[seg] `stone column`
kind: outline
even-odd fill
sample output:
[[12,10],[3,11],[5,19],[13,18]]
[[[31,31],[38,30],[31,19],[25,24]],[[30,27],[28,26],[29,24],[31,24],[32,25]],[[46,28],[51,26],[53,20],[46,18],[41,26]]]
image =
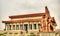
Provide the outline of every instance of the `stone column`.
[[16,23],[15,25],[15,31],[16,29]]
[[28,25],[28,31],[29,29],[29,23]]
[[20,23],[19,25],[19,31],[20,29]]
[[7,30],[9,30],[9,25],[7,25]]
[[36,24],[36,27],[38,31],[38,24]]
[[24,23],[23,25],[23,31],[24,29]]
[[5,29],[7,32],[7,25],[5,25]]
[[13,30],[13,25],[11,25],[11,30]]
[[28,26],[28,33],[30,33],[30,25],[29,27],[30,23],[29,21]]
[[34,28],[32,23],[32,25],[32,31]]
[[11,29],[10,25],[6,25],[8,26],[7,29],[10,30]]
[[29,22],[28,24],[28,34],[29,32]]

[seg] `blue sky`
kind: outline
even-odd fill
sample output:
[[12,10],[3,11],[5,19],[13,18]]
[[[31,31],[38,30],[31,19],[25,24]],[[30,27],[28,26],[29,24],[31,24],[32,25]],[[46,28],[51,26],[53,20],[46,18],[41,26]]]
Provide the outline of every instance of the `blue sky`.
[[60,14],[59,16],[60,12],[59,13],[60,9],[60,0],[0,0],[0,29],[3,30],[5,26],[4,25],[2,22],[2,20],[10,20],[8,16],[15,15],[27,14],[36,13],[40,13],[45,11],[44,8],[45,10],[45,6],[47,6],[49,10],[52,17],[55,17],[55,19],[57,23],[57,27],[55,28],[59,29],[60,25],[59,19],[60,21],[59,17],[60,19]]

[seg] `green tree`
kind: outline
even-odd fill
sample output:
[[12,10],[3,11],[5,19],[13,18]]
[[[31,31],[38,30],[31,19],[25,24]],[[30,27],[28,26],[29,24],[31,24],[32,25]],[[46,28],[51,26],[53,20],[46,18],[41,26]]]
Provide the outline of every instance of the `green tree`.
[[7,35],[1,34],[0,35],[1,36],[5,36]]
[[30,34],[30,36],[37,36],[34,34]]

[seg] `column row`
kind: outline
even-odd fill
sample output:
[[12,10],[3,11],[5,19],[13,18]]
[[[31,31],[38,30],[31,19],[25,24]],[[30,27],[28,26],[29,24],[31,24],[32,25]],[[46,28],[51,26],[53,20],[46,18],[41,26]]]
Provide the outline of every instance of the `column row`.
[[27,30],[38,29],[38,24],[19,24],[17,25],[6,25],[5,28],[7,30]]

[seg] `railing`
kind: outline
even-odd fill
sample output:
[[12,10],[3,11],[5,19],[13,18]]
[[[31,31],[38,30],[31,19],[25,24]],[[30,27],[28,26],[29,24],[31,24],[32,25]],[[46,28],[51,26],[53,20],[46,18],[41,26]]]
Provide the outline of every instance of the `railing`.
[[0,35],[9,36],[59,36],[59,32],[57,35],[55,32],[41,32],[38,34],[11,34],[5,33],[7,34],[2,34]]

